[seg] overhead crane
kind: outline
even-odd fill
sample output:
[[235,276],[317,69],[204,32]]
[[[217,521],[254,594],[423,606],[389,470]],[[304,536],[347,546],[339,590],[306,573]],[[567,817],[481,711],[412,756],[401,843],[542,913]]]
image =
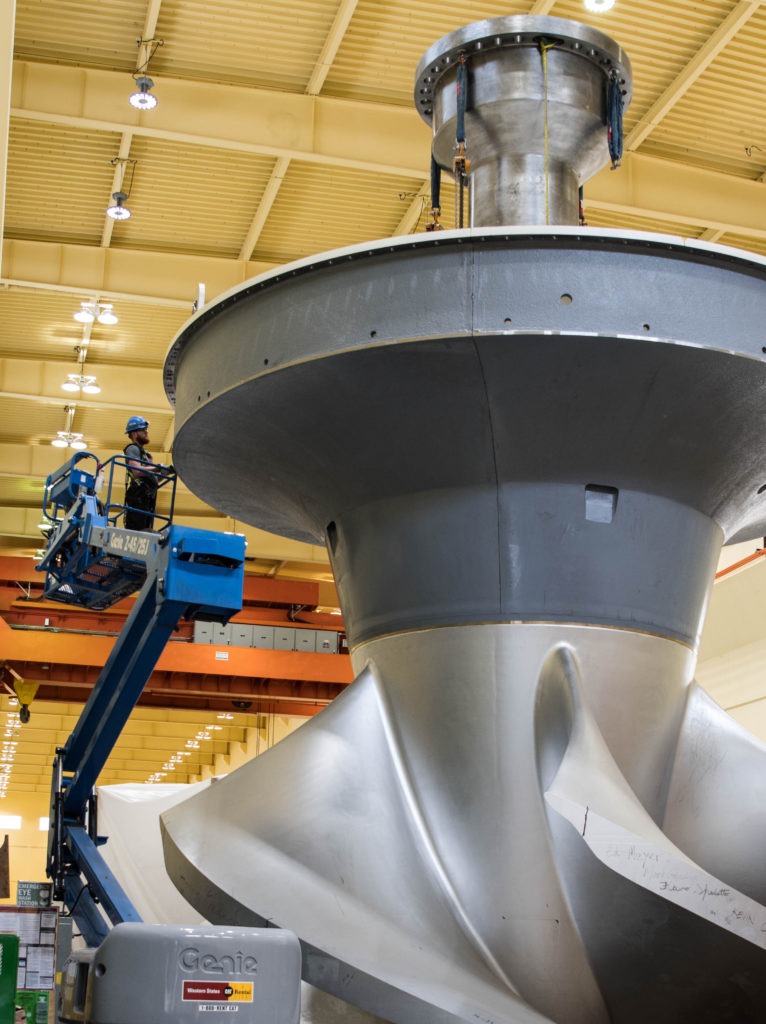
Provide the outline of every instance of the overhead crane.
[[158,483],[170,496],[167,512],[156,514],[152,531],[128,530],[122,525],[126,506],[113,500],[115,477],[127,462],[119,455],[101,465],[91,452],[78,452],[46,479],[43,505],[49,541],[38,569],[46,574],[44,598],[93,610],[105,609],[138,590],[138,596],[67,743],[57,750],[53,768],[50,825],[46,871],[53,882],[54,898],[64,901],[90,947],[102,943],[112,925],[141,919],[100,855],[95,783],[170,636],[182,618],[226,623],[242,606],[245,548],[244,536],[185,527],[172,522],[176,477],[172,470],[158,469]]
[[[184,707],[190,709],[231,710],[234,701],[250,700],[253,713],[267,712],[310,718],[338,696],[354,677],[349,657],[342,647],[337,655],[229,644],[221,654],[221,644],[193,642],[195,623],[181,620],[162,653],[138,702],[143,707]],[[130,597],[107,609],[95,610],[43,600],[43,578],[29,559],[0,556],[0,647],[7,671],[5,691],[21,700],[29,696],[23,687],[35,686],[34,700],[85,703],[135,601]],[[322,601],[321,584],[314,580],[302,580],[252,574],[245,570],[242,611],[235,618],[240,623],[289,627],[299,622],[305,629],[338,630],[344,626],[338,615],[315,609],[329,600]]]

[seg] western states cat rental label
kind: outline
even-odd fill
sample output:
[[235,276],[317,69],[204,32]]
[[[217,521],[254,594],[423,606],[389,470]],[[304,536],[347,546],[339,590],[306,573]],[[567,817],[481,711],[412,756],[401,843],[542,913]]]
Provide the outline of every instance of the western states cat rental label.
[[220,980],[183,980],[182,985],[182,998],[184,1002],[197,1002],[199,1012],[238,1012],[239,1007],[232,1004],[253,1002],[253,982],[236,982]]

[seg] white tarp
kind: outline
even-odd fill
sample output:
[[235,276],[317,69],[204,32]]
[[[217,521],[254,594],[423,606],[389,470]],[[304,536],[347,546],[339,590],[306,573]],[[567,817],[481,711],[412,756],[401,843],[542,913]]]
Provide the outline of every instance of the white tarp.
[[210,780],[195,784],[117,784],[98,788],[98,833],[108,836],[108,841],[100,850],[105,860],[145,923],[192,924],[205,923],[205,919],[182,897],[168,876],[164,864],[159,819],[164,811],[210,785]]
[[[216,780],[210,780],[197,784],[137,784],[129,783],[98,787],[99,834],[108,836],[108,842],[99,850],[144,922],[191,925],[207,922],[181,895],[166,873],[162,848],[159,818],[165,810],[190,797]],[[379,1018],[302,982],[301,987],[301,1024],[385,1024]]]

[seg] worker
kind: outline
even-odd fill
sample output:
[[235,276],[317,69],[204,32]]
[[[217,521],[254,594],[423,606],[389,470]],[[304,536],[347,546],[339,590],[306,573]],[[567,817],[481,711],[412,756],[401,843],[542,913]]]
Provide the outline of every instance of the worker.
[[155,462],[145,447],[150,441],[148,430],[149,422],[142,417],[133,415],[128,419],[125,432],[130,440],[124,449],[126,460],[125,527],[134,530],[152,530],[158,488],[163,467]]

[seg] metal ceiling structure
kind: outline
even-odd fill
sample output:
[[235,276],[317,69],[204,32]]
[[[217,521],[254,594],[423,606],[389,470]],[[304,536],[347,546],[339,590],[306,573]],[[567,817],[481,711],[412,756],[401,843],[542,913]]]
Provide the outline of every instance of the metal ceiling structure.
[[[207,301],[260,272],[325,250],[424,230],[428,214],[429,132],[412,105],[413,76],[420,57],[435,39],[470,21],[506,14],[549,14],[602,28],[622,45],[633,63],[634,95],[625,123],[626,150],[621,170],[600,172],[587,186],[584,205],[588,225],[678,234],[766,253],[766,135],[766,88],[759,70],[766,45],[766,2],[757,0],[618,0],[608,13],[590,13],[579,0],[233,0],[205,4],[197,0],[8,0],[0,6],[0,410],[0,554],[30,557],[40,546],[40,505],[44,478],[64,460],[50,443],[74,406],[72,427],[101,459],[122,449],[126,416],[139,412],[151,421],[152,450],[163,461],[172,461],[173,413],[161,385],[164,356],[204,286]],[[251,573],[321,582],[323,607],[335,603],[325,551],[244,527],[209,507],[181,485],[175,506],[178,521],[208,528],[245,529]],[[111,302],[119,323],[81,325],[72,319],[82,302]],[[72,400],[60,386],[83,363],[102,391]],[[158,105],[139,112],[128,103],[138,71],[152,76]],[[116,222],[104,215],[115,191],[127,191],[131,219]],[[450,227],[451,188],[444,180],[444,223]]]

